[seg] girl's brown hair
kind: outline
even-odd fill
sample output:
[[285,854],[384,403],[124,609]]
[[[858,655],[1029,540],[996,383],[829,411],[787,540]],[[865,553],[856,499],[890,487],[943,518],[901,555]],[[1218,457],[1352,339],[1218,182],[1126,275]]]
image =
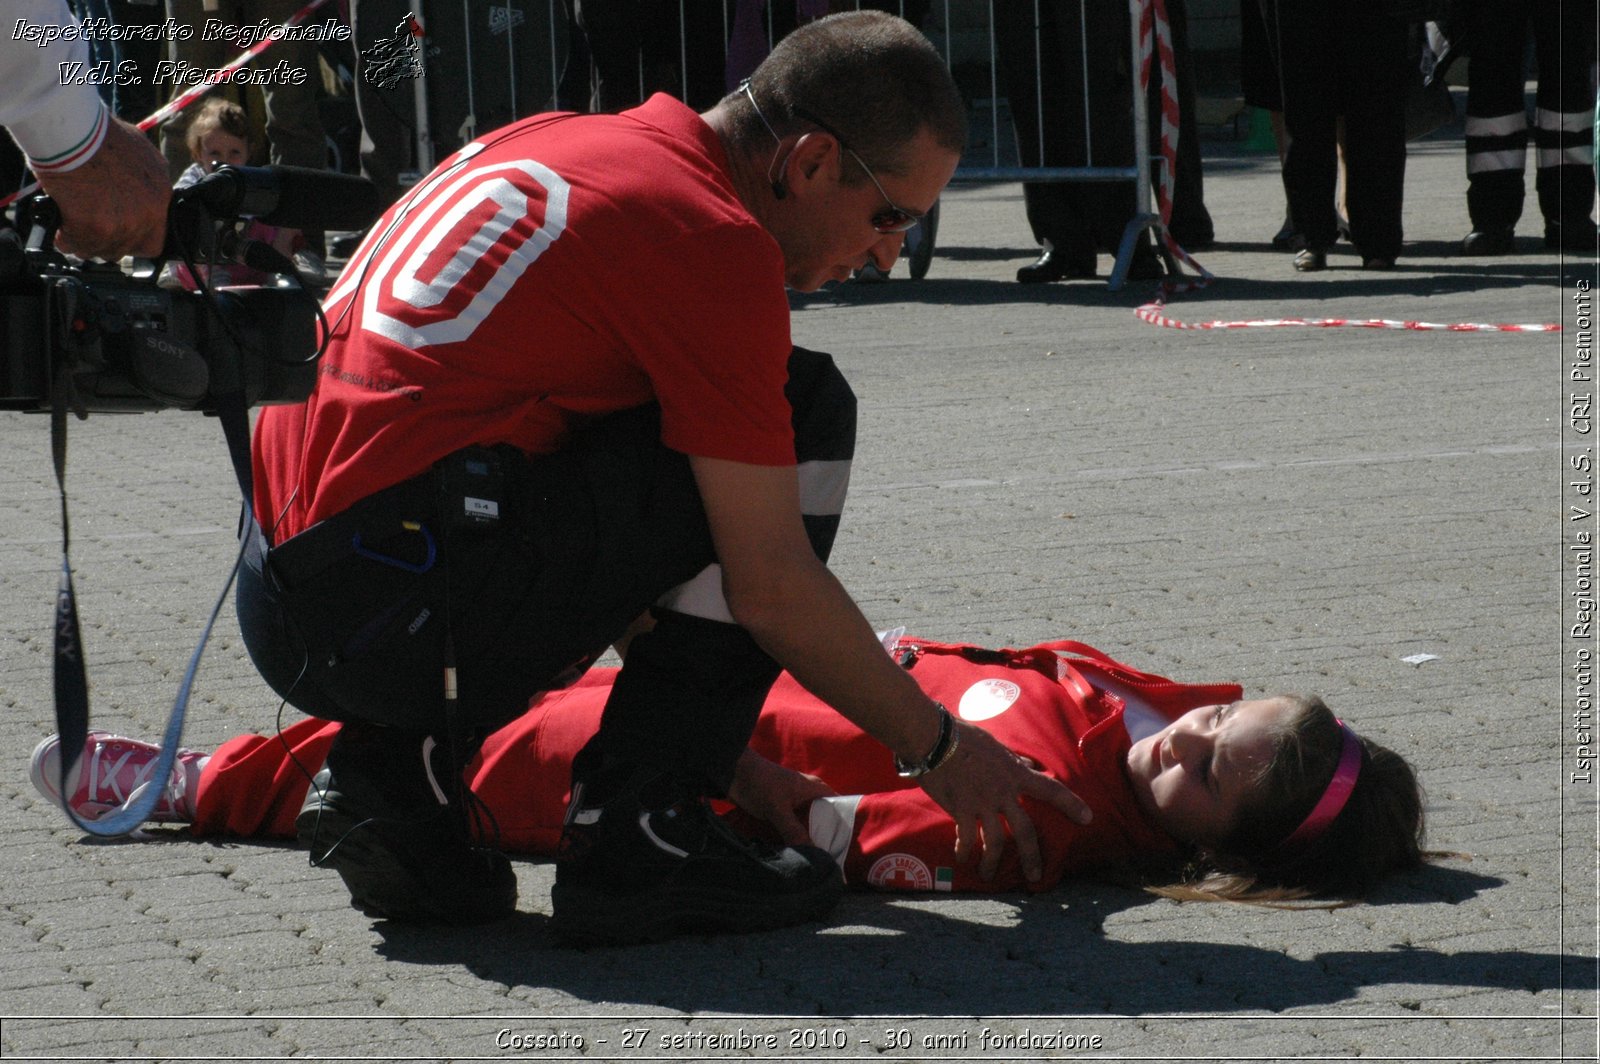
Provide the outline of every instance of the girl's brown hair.
[[198,157],[202,140],[213,132],[220,131],[242,139],[247,147],[247,154],[253,156],[255,148],[252,128],[247,114],[240,105],[221,97],[211,97],[204,102],[200,109],[190,121],[185,136],[185,141],[192,158]]
[[1318,837],[1291,846],[1284,843],[1317,803],[1334,774],[1343,746],[1343,729],[1321,699],[1285,696],[1296,708],[1275,732],[1273,755],[1256,781],[1257,799],[1243,809],[1231,834],[1219,845],[1197,851],[1180,884],[1151,889],[1156,893],[1182,900],[1221,900],[1269,902],[1316,897],[1356,900],[1387,875],[1423,864],[1423,795],[1412,767],[1398,754],[1366,738],[1360,738],[1361,762],[1357,780],[1341,813]]

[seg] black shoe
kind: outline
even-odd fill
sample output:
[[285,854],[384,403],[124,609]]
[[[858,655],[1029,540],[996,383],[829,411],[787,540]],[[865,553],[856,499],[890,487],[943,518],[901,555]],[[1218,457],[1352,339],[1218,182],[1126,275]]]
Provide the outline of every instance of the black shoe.
[[1294,256],[1294,268],[1303,274],[1316,274],[1322,270],[1328,269],[1328,253],[1309,248]]
[[1069,278],[1079,279],[1094,278],[1096,274],[1096,253],[1092,250],[1074,251],[1052,248],[1044,251],[1034,263],[1017,269],[1016,281],[1027,284],[1054,282]]
[[1285,251],[1299,251],[1305,247],[1305,238],[1296,228],[1292,220],[1286,216],[1282,226],[1278,232],[1271,240],[1271,246],[1274,250]]
[[1594,222],[1586,218],[1576,223],[1546,222],[1544,241],[1546,249],[1553,250],[1584,251],[1596,251],[1597,229]]
[[603,804],[588,804],[582,784],[576,785],[561,842],[552,897],[555,935],[569,945],[618,945],[661,940],[692,932],[755,932],[819,919],[833,908],[844,889],[840,868],[826,852],[812,847],[782,847],[743,839],[727,827],[706,802],[669,778],[660,776],[624,787]]
[[1138,281],[1162,279],[1167,274],[1153,246],[1147,241],[1142,241],[1134,247],[1126,279]]
[[[454,790],[449,779],[439,780],[429,759],[431,741],[418,736],[415,744],[397,736],[370,737],[389,730],[346,724],[329,755],[329,766],[316,774],[296,823],[298,841],[310,850],[312,865],[337,870],[350,893],[353,906],[370,916],[402,922],[476,924],[501,919],[516,911],[516,875],[503,854],[472,844],[465,813],[454,801],[439,802],[436,795]],[[347,742],[342,732],[358,733]]]
[[1396,259],[1391,256],[1376,256],[1363,259],[1362,269],[1370,271],[1384,271],[1393,270],[1396,265]]
[[368,230],[364,229],[358,231],[346,232],[328,242],[328,252],[331,257],[338,259],[348,259],[358,248],[362,240],[366,237]]
[[1513,229],[1508,228],[1487,228],[1470,232],[1462,241],[1462,253],[1467,255],[1490,256],[1509,254],[1514,251],[1514,240]]
[[1191,232],[1179,230],[1169,230],[1174,240],[1180,247],[1189,252],[1204,251],[1215,247],[1216,241],[1214,232],[1210,230]]
[[1301,251],[1295,256],[1293,263],[1295,270],[1301,272],[1319,272],[1327,269],[1327,255],[1325,250],[1307,248]]

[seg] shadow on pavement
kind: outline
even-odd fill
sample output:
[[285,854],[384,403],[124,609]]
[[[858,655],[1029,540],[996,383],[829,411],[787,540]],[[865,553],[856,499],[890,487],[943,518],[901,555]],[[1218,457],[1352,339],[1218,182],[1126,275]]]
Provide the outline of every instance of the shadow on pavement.
[[[1147,906],[1165,906],[1155,917],[1180,924],[1184,908],[1138,891],[1080,882],[1043,895],[992,898],[1003,923],[953,919],[913,899],[866,894],[849,895],[827,925],[739,937],[688,937],[668,943],[619,949],[568,950],[555,944],[546,915],[522,914],[492,928],[465,931],[378,924],[381,956],[408,964],[465,964],[476,976],[496,984],[556,989],[583,1001],[701,1013],[800,1015],[1029,1015],[1047,1012],[1108,1014],[1272,1012],[1353,1000],[1366,987],[1385,985],[1500,989],[1534,993],[1559,988],[1592,992],[1597,984],[1592,958],[1535,950],[1445,952],[1398,943],[1381,951],[1325,949],[1301,959],[1276,948],[1189,940],[1129,942],[1106,936],[1105,921],[1114,914]],[[1503,881],[1436,865],[1391,885],[1372,905],[1417,905],[1465,901]],[[1317,909],[1287,917],[1307,923],[1305,943],[1338,941],[1337,920],[1359,919],[1360,906],[1332,913]],[[1073,997],[1041,1003],[1038,978],[1045,971]]]
[[[1346,308],[1360,308],[1362,299],[1411,299],[1547,285],[1570,274],[1575,281],[1581,264],[1512,259],[1409,263],[1404,257],[1392,271],[1363,271],[1353,250],[1332,253],[1328,271],[1311,277],[1295,273],[1285,255],[1282,279],[1232,277],[1218,271],[1208,288],[1170,297],[1171,308],[1202,308],[1208,303],[1260,303],[1270,305],[1270,316],[1313,316],[1297,312],[1301,308],[1336,299]],[[911,303],[952,306],[994,306],[1024,304],[1042,306],[1135,307],[1161,297],[1158,282],[1129,280],[1119,292],[1108,291],[1104,275],[1096,279],[1025,286],[1009,280],[927,278],[916,282],[897,277],[879,285],[850,282],[809,294],[791,293],[791,306],[796,312]],[[1021,250],[1016,257],[1019,266],[1033,261],[1033,254]],[[1415,317],[1427,318],[1426,304],[1419,302]],[[1208,263],[1203,255],[1201,261],[1215,271],[1221,269],[1215,260]],[[1102,255],[1102,268],[1109,272],[1109,259]],[[1342,317],[1366,315],[1354,309]]]

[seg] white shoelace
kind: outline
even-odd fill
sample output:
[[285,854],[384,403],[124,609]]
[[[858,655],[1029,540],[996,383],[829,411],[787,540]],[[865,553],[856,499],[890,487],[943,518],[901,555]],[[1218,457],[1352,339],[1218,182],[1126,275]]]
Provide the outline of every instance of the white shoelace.
[[[154,782],[152,778],[158,759],[152,756],[146,763],[135,771],[130,791],[124,796],[117,778],[131,758],[140,751],[133,747],[128,747],[106,772],[104,768],[108,748],[113,744],[102,742],[95,744],[89,767],[88,801],[99,801],[102,787],[108,790],[119,805],[126,807]],[[186,790],[186,776],[180,764],[174,764],[165,795],[169,806],[174,809],[179,806]]]

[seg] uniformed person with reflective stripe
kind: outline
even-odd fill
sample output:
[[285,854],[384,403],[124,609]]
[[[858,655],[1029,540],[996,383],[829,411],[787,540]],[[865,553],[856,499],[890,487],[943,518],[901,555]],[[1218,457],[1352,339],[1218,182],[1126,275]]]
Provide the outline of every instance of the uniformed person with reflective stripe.
[[1512,252],[1514,229],[1523,208],[1525,159],[1529,133],[1524,87],[1526,47],[1531,36],[1538,73],[1533,132],[1536,171],[1535,188],[1544,222],[1545,247],[1593,251],[1597,229],[1591,218],[1595,194],[1593,147],[1594,98],[1589,75],[1595,52],[1596,10],[1592,3],[1545,0],[1475,0],[1468,11],[1469,85],[1466,124],[1467,202],[1472,229],[1463,242],[1463,252],[1473,255],[1497,255]]

